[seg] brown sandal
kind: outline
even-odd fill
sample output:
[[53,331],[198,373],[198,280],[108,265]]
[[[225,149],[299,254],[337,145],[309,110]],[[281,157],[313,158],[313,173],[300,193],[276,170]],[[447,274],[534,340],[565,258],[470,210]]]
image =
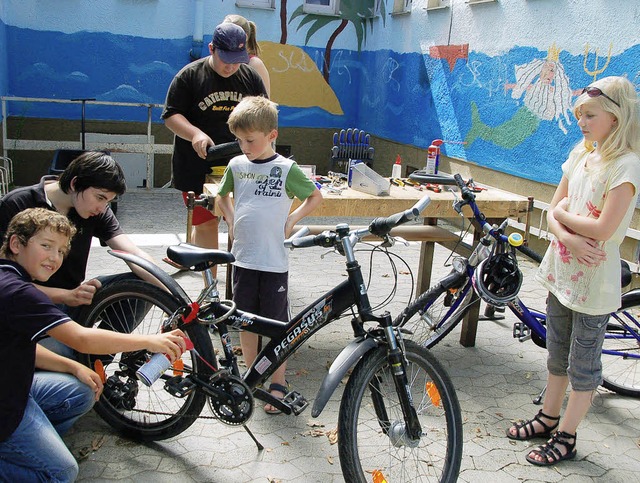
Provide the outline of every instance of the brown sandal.
[[[572,459],[576,456],[577,452],[575,448],[577,434],[571,434],[561,431],[557,431],[548,442],[528,452],[544,458],[541,462],[527,454],[525,459],[532,464],[540,466],[549,466],[554,465],[560,461]],[[563,455],[558,446],[563,446],[567,452]],[[573,444],[567,441],[573,438]]]
[[[547,415],[540,410],[534,418],[524,422],[514,424],[512,427],[507,429],[506,434],[509,439],[523,441],[535,438],[548,438],[551,434],[558,426],[560,417],[552,417]],[[533,425],[535,421],[542,426],[543,431],[536,432]],[[549,425],[542,421],[541,417],[545,418],[549,420],[556,421],[554,425]],[[511,428],[516,428],[516,433],[514,436],[510,431]],[[520,429],[524,429],[525,433],[524,436],[521,436]]]

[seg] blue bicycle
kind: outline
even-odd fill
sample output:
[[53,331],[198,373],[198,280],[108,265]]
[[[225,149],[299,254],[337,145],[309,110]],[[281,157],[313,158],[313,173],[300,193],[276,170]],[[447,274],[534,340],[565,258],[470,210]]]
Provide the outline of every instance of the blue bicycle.
[[[475,196],[458,174],[448,178],[439,175],[437,181],[417,171],[412,177],[418,181],[455,185],[460,188],[461,198],[454,201],[454,208],[460,215],[465,204],[473,211],[473,217],[484,233],[468,258],[458,257],[453,258],[451,272],[414,300],[394,321],[394,326],[401,327],[412,333],[410,338],[427,348],[433,347],[458,325],[473,306],[482,300],[486,302],[490,310],[507,306],[520,321],[514,323],[513,336],[523,342],[530,339],[540,347],[546,347],[545,313],[527,307],[517,296],[522,280],[515,255],[516,249],[539,264],[541,256],[522,244],[522,238],[519,234],[505,235],[506,220],[499,226],[490,226],[475,202]],[[640,289],[633,289],[623,294],[620,309],[611,315],[607,328],[602,354],[604,387],[621,395],[640,398]],[[627,264],[623,271],[622,287],[630,283],[631,277]],[[539,403],[543,397],[541,393],[533,402]]]

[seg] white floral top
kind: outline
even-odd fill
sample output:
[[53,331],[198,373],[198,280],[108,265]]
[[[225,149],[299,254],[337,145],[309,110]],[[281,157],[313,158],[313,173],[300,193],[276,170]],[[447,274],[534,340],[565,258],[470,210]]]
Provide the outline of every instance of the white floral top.
[[[536,275],[536,279],[559,299],[563,305],[574,311],[591,315],[602,315],[619,309],[621,296],[620,277],[620,258],[619,247],[624,238],[635,208],[635,197],[618,228],[609,240],[601,243],[601,247],[606,253],[608,259],[594,268],[578,263],[569,249],[552,236],[552,240]],[[608,191],[626,182],[630,182],[635,188],[636,198],[640,184],[640,159],[636,154],[630,153],[600,169],[594,170],[586,167],[587,152],[578,152],[574,150],[562,167],[563,175],[568,179],[568,211],[587,217],[598,218],[604,205]]]

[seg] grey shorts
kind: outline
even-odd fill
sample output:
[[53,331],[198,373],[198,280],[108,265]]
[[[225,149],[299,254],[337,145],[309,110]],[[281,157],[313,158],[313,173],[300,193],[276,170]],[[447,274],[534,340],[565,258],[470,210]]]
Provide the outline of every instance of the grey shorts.
[[238,309],[269,318],[282,321],[288,321],[288,272],[282,273],[267,272],[243,268],[234,266],[233,275],[233,299]]
[[576,312],[563,306],[553,294],[549,293],[547,308],[547,346],[548,352],[547,367],[549,372],[556,376],[568,376],[573,390],[580,391],[593,391],[602,383],[602,374],[601,353],[607,325],[609,314],[594,316]]

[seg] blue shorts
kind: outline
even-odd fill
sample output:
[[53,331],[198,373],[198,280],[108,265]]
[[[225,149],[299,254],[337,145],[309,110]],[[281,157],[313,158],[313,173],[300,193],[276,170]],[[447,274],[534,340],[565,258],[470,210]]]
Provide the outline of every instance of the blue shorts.
[[288,321],[288,272],[280,273],[268,272],[243,268],[234,266],[233,275],[233,300],[237,305],[238,309],[262,316],[281,321]]
[[548,351],[547,367],[550,373],[556,376],[568,376],[573,390],[578,391],[594,391],[602,382],[602,370],[601,355],[609,314],[593,316],[573,311],[562,305],[553,294],[549,293],[547,308],[547,338],[546,343]]

